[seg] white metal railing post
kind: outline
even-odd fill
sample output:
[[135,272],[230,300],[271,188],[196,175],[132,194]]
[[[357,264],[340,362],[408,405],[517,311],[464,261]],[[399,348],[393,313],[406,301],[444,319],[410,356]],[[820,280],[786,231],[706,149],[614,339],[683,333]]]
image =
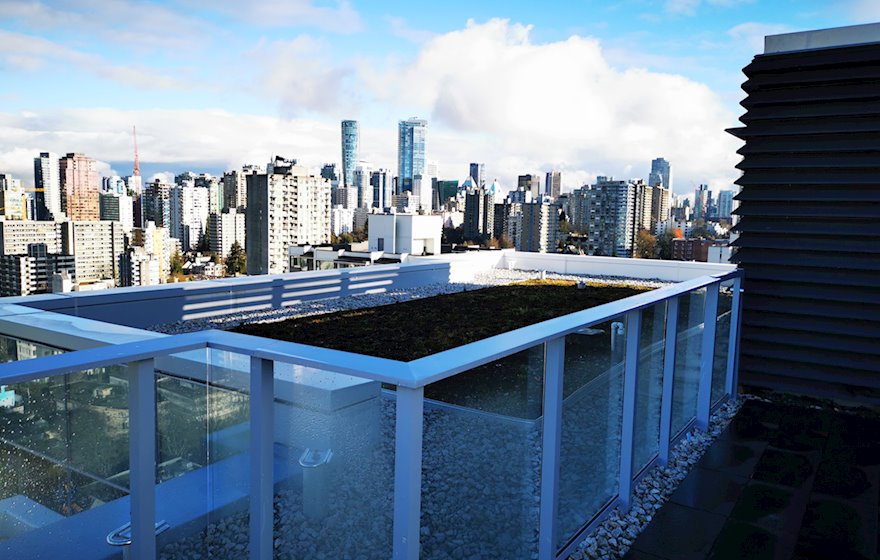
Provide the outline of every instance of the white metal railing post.
[[251,357],[250,362],[250,512],[249,527],[250,549],[249,554],[250,560],[271,560],[273,555],[274,491],[273,447],[274,393],[274,361],[256,357]]
[[156,502],[155,493],[156,471],[156,384],[154,362],[153,358],[129,363],[129,445],[130,467],[131,544],[129,551],[133,560],[152,560],[156,558]]
[[539,560],[555,560],[557,551],[557,519],[559,487],[561,437],[563,413],[563,393],[564,371],[565,337],[561,337],[545,343],[543,420],[542,435],[542,454],[539,532]]
[[734,279],[732,291],[733,301],[732,299],[730,322],[728,351],[726,372],[725,389],[728,396],[732,399],[737,398],[737,388],[738,384],[737,373],[737,368],[739,352],[739,337],[741,317],[741,299],[742,277],[740,276]]
[[636,399],[638,375],[638,361],[641,327],[642,310],[637,310],[626,313],[626,332],[623,395],[619,480],[619,497],[621,510],[628,511],[632,501],[632,492]]
[[674,383],[676,357],[679,302],[680,296],[676,296],[668,300],[666,314],[664,361],[661,402],[659,446],[659,463],[664,466],[668,464],[670,456],[671,433]]
[[706,293],[704,309],[700,370],[700,374],[697,398],[696,428],[707,432],[708,429],[712,398],[712,383],[715,348],[715,339],[717,323],[717,313],[720,281],[705,287]]
[[420,542],[421,483],[424,397],[424,391],[422,387],[416,389],[397,386],[396,397],[394,505],[393,540],[393,560],[415,560],[419,557]]

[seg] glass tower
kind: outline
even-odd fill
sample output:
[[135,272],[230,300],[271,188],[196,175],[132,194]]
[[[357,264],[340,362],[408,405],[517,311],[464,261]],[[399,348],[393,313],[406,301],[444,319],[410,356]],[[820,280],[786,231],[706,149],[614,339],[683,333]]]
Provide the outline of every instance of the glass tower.
[[355,169],[358,164],[359,152],[359,123],[355,120],[343,120],[341,124],[342,166],[342,178],[344,187],[349,187],[354,186],[354,173]]
[[417,175],[425,175],[425,143],[427,124],[426,120],[414,118],[399,122],[398,163],[398,193],[405,191],[412,191],[413,185],[413,178]]
[[649,185],[655,187],[661,185],[661,183],[663,188],[671,189],[671,167],[668,161],[663,158],[657,158],[651,161],[651,171],[649,177]]

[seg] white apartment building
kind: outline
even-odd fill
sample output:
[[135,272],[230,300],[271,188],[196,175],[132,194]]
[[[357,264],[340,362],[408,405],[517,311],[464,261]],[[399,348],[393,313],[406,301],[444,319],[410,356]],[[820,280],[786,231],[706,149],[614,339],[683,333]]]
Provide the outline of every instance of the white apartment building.
[[89,282],[97,280],[110,280],[115,282],[118,278],[118,269],[119,259],[124,251],[124,235],[120,223],[113,221],[70,221],[61,223],[62,253],[74,256],[77,283]]
[[247,269],[249,275],[283,273],[289,270],[288,248],[295,245],[328,243],[330,239],[330,182],[318,176],[310,175],[306,168],[291,163],[287,165],[274,165],[271,173],[247,175],[246,251],[248,264]]
[[[331,235],[338,236],[346,233],[350,233],[353,231],[355,212],[356,209],[349,209],[338,205],[331,208],[330,214],[331,228]],[[357,181],[357,170],[355,176]]]
[[170,209],[171,235],[179,239],[184,251],[195,249],[205,232],[210,208],[210,188],[193,186],[173,186],[170,195]]
[[209,247],[211,251],[225,259],[228,255],[232,246],[236,241],[243,249],[246,245],[246,225],[245,214],[232,207],[221,213],[213,213],[208,216],[208,223]]
[[36,243],[46,244],[48,253],[62,253],[61,223],[50,221],[17,221],[0,221],[0,255],[26,255],[28,251],[28,245]]
[[109,220],[119,222],[125,234],[130,234],[134,226],[134,202],[132,197],[124,193],[120,194],[115,192],[106,192],[100,194],[100,216],[101,220]]
[[559,237],[559,220],[558,207],[554,204],[536,203],[522,204],[520,221],[521,229],[518,236],[517,250],[522,251],[547,253],[556,251]]

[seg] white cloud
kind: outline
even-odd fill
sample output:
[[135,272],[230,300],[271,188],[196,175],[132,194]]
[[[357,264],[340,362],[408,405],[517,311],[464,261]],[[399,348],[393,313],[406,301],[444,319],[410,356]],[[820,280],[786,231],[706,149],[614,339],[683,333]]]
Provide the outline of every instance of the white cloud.
[[429,150],[442,161],[486,160],[495,162],[496,168],[486,172],[501,175],[509,181],[518,173],[557,166],[611,175],[624,173],[628,164],[644,172],[652,158],[663,155],[675,165],[676,176],[697,182],[710,180],[729,184],[737,175],[735,170],[737,141],[723,131],[736,123],[735,116],[726,110],[718,96],[705,86],[680,76],[634,68],[622,71],[610,67],[597,40],[575,36],[561,42],[534,44],[529,39],[530,27],[495,19],[483,24],[469,23],[466,29],[438,36],[427,43],[412,63],[367,76],[363,79],[385,103],[414,105],[430,112],[430,123],[456,131],[449,141],[431,131]]
[[[674,14],[691,16],[695,15],[703,0],[667,0],[665,6],[666,12]],[[752,3],[756,0],[706,0],[706,3],[713,6],[717,6],[729,8],[744,4]]]
[[687,15],[694,15],[702,0],[667,0],[665,5],[665,9],[668,13]]
[[880,19],[880,4],[875,0],[853,0],[849,6],[849,10],[855,19],[859,20],[858,23],[872,23]]
[[133,65],[122,65],[114,64],[101,56],[80,51],[46,39],[29,35],[7,31],[0,29],[0,62],[25,71],[35,71],[49,64],[59,65],[73,64],[83,71],[130,86],[149,89],[165,89],[179,87],[191,89],[193,85],[170,76],[157,73],[149,68]]
[[[735,179],[738,141],[723,131],[737,122],[718,97],[704,85],[678,75],[610,65],[598,40],[574,36],[564,41],[536,44],[530,40],[530,27],[497,19],[429,39],[409,61],[384,60],[335,65],[321,57],[321,43],[308,37],[261,45],[252,55],[268,60],[266,87],[296,119],[239,114],[216,109],[123,111],[110,109],[78,109],[38,111],[31,115],[0,113],[0,168],[32,181],[32,158],[40,151],[81,151],[103,161],[131,160],[130,126],[136,123],[142,162],[158,163],[202,162],[205,167],[235,167],[245,162],[263,163],[274,153],[291,156],[312,167],[339,158],[339,119],[370,115],[362,124],[362,157],[379,166],[396,167],[396,120],[416,115],[429,118],[428,158],[439,160],[443,178],[465,178],[468,161],[486,162],[488,175],[510,188],[520,173],[562,168],[566,187],[576,187],[598,175],[646,177],[651,158],[662,156],[672,162],[678,192],[691,190],[690,183],[709,182],[714,188],[727,186]],[[317,112],[326,116],[305,118]]]
[[436,36],[436,34],[430,31],[411,28],[404,18],[388,16],[385,18],[389,25],[391,34],[416,44],[421,44]]
[[204,9],[218,11],[253,25],[264,27],[283,27],[308,26],[345,34],[355,33],[363,30],[363,24],[358,13],[347,0],[339,0],[327,2],[315,2],[311,0],[252,0],[245,2],[238,0],[183,0],[190,5],[196,5]]
[[793,30],[789,26],[781,24],[770,24],[754,22],[747,22],[738,25],[728,30],[727,35],[733,39],[735,43],[742,46],[746,46],[749,51],[755,53],[762,53],[764,49],[764,36],[789,32]]

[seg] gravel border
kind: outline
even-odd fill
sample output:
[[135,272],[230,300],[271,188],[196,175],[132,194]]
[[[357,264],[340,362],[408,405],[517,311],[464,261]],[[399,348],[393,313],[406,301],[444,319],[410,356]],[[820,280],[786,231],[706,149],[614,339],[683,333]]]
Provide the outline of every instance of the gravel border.
[[618,508],[578,545],[578,549],[568,556],[569,560],[617,559],[624,557],[637,537],[647,526],[653,517],[664,504],[718,436],[730,423],[745,401],[753,397],[741,395],[739,399],[724,403],[711,417],[708,432],[693,430],[671,450],[669,465],[654,467],[635,487],[633,500],[629,513],[624,513]]
[[624,283],[635,286],[655,288],[671,285],[673,283],[656,280],[638,280],[624,277],[559,274],[539,271],[493,269],[475,274],[474,281],[469,283],[447,282],[391,291],[379,294],[355,295],[342,298],[334,298],[308,301],[281,309],[233,313],[210,318],[194,319],[152,326],[148,330],[169,334],[177,334],[212,329],[227,330],[246,323],[279,321],[290,318],[379,306],[428,297],[514,283],[543,277],[547,279],[592,282],[606,284],[615,284]]

